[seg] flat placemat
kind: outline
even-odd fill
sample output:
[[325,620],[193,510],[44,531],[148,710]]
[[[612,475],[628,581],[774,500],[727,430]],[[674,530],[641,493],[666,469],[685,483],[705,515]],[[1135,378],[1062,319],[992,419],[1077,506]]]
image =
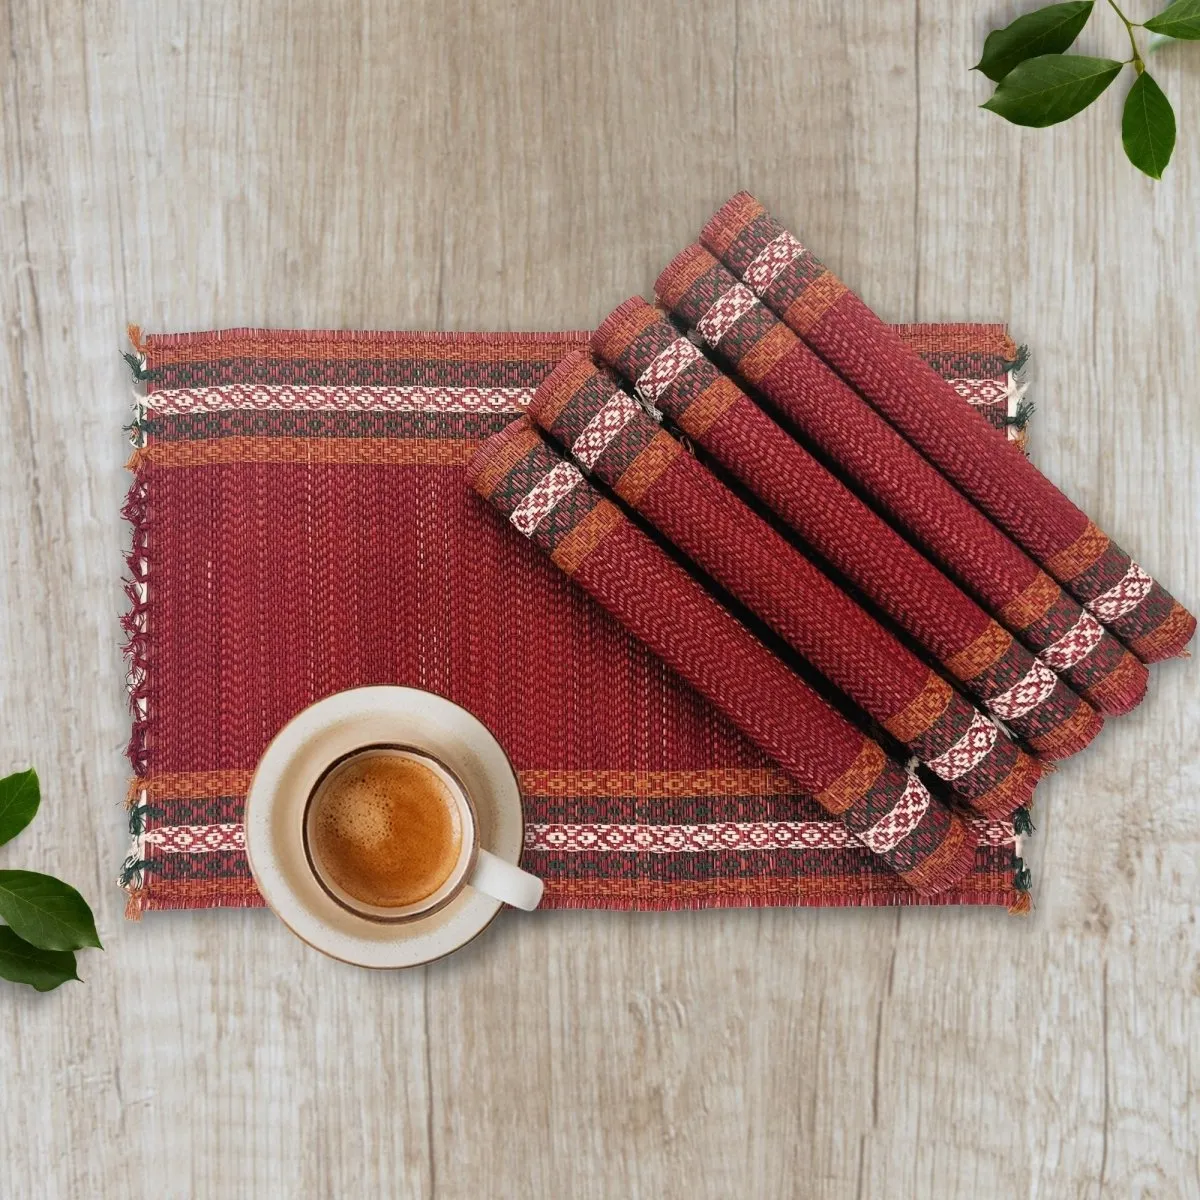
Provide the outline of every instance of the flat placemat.
[[[985,822],[973,872],[962,885],[925,901],[889,872],[721,717],[622,630],[468,488],[463,468],[477,444],[523,411],[538,383],[568,350],[587,347],[587,334],[455,334],[234,330],[135,338],[135,371],[144,382],[134,429],[133,481],[124,513],[133,526],[127,615],[132,705],[130,821],[134,844],[122,875],[132,918],[152,909],[261,906],[243,851],[242,807],[254,764],[274,733],[301,708],[335,691],[365,684],[406,684],[437,692],[468,708],[495,732],[517,768],[525,798],[525,867],[546,878],[545,908],[663,909],[783,905],[840,906],[934,903],[1028,907],[1011,822]],[[1001,325],[899,326],[902,336],[973,405],[1002,427],[1014,406],[1017,350]]]

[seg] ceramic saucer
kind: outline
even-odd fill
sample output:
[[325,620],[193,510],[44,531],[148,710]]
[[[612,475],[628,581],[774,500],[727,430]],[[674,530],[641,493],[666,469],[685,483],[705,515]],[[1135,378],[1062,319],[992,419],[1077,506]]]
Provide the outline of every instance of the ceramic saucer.
[[293,933],[319,951],[346,963],[373,968],[399,968],[427,963],[457,950],[481,933],[497,915],[502,903],[467,886],[444,908],[400,925],[378,924],[348,911],[333,901],[308,870],[302,839],[303,813],[308,796],[325,767],[340,756],[369,744],[399,743],[423,749],[446,764],[463,783],[477,810],[480,845],[514,865],[520,860],[524,831],[520,792],[515,772],[495,737],[468,711],[438,695],[406,687],[366,687],[335,694],[303,710],[279,732],[262,756],[252,780],[245,811],[245,843],[252,875],[267,904]]

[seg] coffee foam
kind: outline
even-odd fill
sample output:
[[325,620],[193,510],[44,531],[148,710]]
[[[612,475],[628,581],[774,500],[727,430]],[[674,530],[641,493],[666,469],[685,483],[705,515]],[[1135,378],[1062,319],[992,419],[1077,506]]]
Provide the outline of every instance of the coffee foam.
[[367,751],[338,766],[323,782],[314,800],[309,829],[312,853],[320,870],[350,897],[365,905],[381,908],[399,908],[418,903],[436,892],[454,870],[462,847],[462,819],[456,797],[442,777],[425,761],[400,751]]

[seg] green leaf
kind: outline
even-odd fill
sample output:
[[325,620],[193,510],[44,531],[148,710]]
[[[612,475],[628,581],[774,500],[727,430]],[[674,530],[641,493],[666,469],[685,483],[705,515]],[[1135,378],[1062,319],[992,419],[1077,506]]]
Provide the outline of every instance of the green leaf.
[[36,771],[32,769],[15,773],[0,780],[0,845],[10,841],[30,823],[37,812],[40,802],[40,788]]
[[1135,81],[1126,99],[1122,120],[1122,139],[1127,156],[1134,165],[1154,179],[1160,179],[1173,151],[1176,135],[1176,121],[1170,102],[1148,72],[1143,71]]
[[92,913],[84,898],[73,888],[50,875],[18,870],[0,870],[0,915],[18,935],[35,946],[47,950],[74,950],[89,946],[102,948],[95,926]]
[[974,67],[994,82],[998,82],[1020,63],[1032,58],[1053,53],[1061,53],[1070,47],[1090,17],[1094,0],[1077,0],[1073,2],[1053,4],[1022,16],[1004,28],[991,31],[986,38],[981,59]]
[[1003,78],[992,97],[982,106],[1015,124],[1041,128],[1061,122],[1083,110],[1099,96],[1119,73],[1123,64],[1115,60],[1075,55],[1047,54],[1022,62]]
[[71,952],[47,950],[36,947],[25,941],[7,926],[0,926],[0,978],[29,985],[42,992],[53,990],[65,982],[78,979],[75,954]]
[[1182,40],[1200,40],[1200,0],[1176,0],[1162,12],[1144,23],[1146,29],[1159,34]]

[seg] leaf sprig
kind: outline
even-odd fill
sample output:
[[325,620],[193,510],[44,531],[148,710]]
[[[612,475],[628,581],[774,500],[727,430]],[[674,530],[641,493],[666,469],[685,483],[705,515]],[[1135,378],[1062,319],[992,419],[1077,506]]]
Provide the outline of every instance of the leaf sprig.
[[1037,9],[988,34],[977,69],[997,85],[994,95],[981,106],[1016,124],[1040,128],[1062,122],[1082,111],[1102,94],[1127,65],[1133,67],[1135,77],[1124,104],[1121,136],[1127,157],[1142,172],[1159,180],[1172,155],[1176,137],[1176,121],[1170,102],[1146,68],[1134,29],[1142,28],[1165,39],[1200,40],[1200,0],[1174,0],[1162,12],[1143,23],[1132,22],[1114,0],[1106,1],[1126,28],[1131,48],[1131,58],[1120,60],[1066,53],[1092,16],[1095,0],[1071,0]]
[[[0,978],[29,985],[40,991],[50,991],[69,980],[78,980],[75,951],[87,947],[102,948],[90,907],[75,889],[50,875],[21,870],[0,870],[0,917],[8,924],[0,925]],[[31,823],[40,805],[40,785],[35,771],[31,769],[0,778],[0,846],[10,841]]]

